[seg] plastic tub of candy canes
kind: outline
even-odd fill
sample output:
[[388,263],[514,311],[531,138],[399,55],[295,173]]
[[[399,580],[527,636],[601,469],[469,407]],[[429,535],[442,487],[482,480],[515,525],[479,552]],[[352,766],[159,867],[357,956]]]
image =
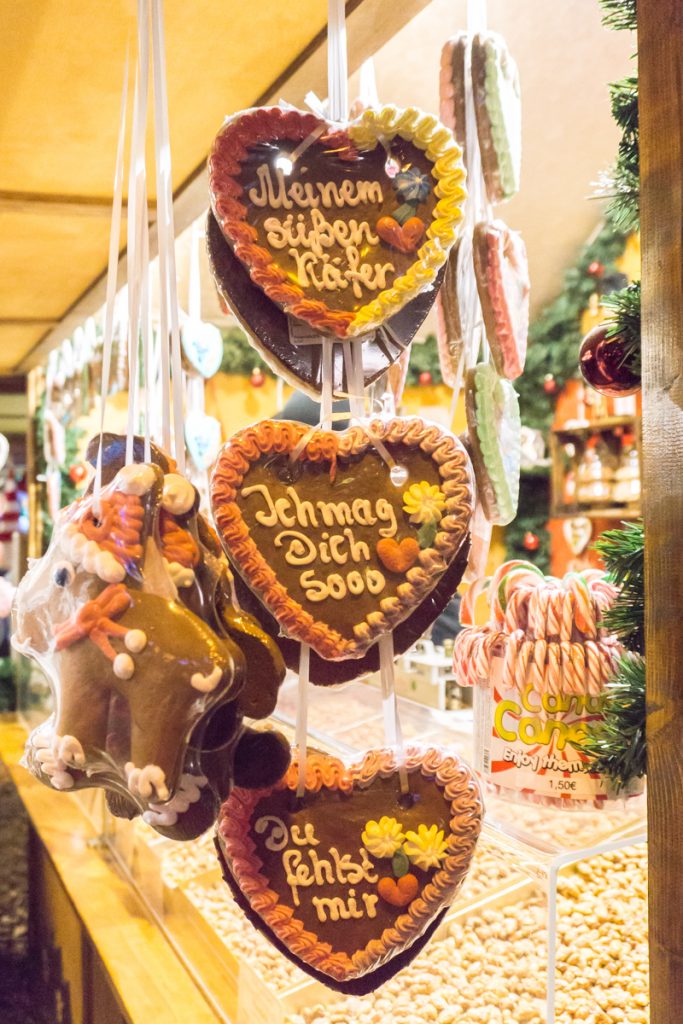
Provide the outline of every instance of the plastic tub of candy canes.
[[[464,628],[454,644],[454,670],[458,684],[474,686],[475,767],[488,789],[502,796],[571,810],[603,808],[608,801],[639,794],[644,786],[640,782],[617,794],[607,777],[591,769],[589,757],[580,749],[589,729],[601,720],[605,686],[615,670],[622,649],[615,637],[606,632],[601,620],[617,594],[602,572],[592,569],[560,578],[546,577],[531,563],[512,561],[503,564],[492,578],[474,583],[461,611]],[[483,626],[474,626],[474,606],[479,595],[486,590],[491,614]]]

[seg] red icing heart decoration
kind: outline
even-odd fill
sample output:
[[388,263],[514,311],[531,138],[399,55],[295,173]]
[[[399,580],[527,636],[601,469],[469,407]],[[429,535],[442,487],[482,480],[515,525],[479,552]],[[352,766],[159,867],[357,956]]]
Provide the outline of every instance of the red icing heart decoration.
[[416,217],[409,218],[402,226],[392,216],[386,216],[379,219],[376,225],[376,232],[385,242],[404,253],[410,253],[415,251],[424,234],[425,227],[422,221]]
[[376,548],[378,557],[384,566],[392,572],[403,573],[413,566],[419,557],[420,549],[419,543],[415,539],[408,537],[399,542],[392,538],[383,538],[377,542]]
[[396,879],[387,876],[379,879],[377,890],[383,900],[395,907],[407,907],[417,895],[419,890],[419,881],[415,875],[409,873]]
[[[481,827],[483,809],[478,785],[469,767],[456,756],[436,749],[407,749],[405,764],[413,801],[403,799],[394,752],[387,750],[370,750],[360,763],[347,767],[338,759],[314,750],[308,753],[303,796],[295,800],[299,767],[293,763],[282,782],[263,790],[234,789],[221,809],[218,833],[229,884],[239,889],[250,919],[264,934],[285,949],[290,958],[333,987],[375,972],[398,954],[415,955],[429,926],[454,898],[468,870]],[[410,871],[395,880],[390,875],[395,855],[410,862]]]
[[[367,336],[433,283],[458,235],[465,195],[461,151],[449,131],[436,118],[415,109],[380,108],[365,111],[360,118],[342,129],[310,113],[276,107],[251,109],[234,115],[221,128],[209,157],[209,176],[212,208],[224,236],[252,278],[270,300],[320,333],[342,339]],[[391,177],[388,172],[389,161],[400,169]]]
[[[468,529],[473,503],[470,459],[458,440],[434,424],[415,418],[372,421],[341,432],[326,432],[288,421],[265,421],[237,433],[219,454],[210,487],[214,517],[228,557],[242,577],[278,622],[285,635],[310,645],[323,659],[360,658],[371,645],[405,619],[436,586],[458,554]],[[378,446],[408,473],[405,482],[396,486]]]

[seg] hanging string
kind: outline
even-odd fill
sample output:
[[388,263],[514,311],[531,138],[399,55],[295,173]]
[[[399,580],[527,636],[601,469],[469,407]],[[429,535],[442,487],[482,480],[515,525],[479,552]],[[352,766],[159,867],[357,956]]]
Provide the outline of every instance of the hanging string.
[[[185,470],[185,454],[183,418],[182,365],[181,360],[175,253],[174,242],[175,238],[173,204],[168,109],[162,0],[151,0],[154,99],[155,151],[157,182],[157,213],[160,277],[164,279],[160,288],[161,303],[167,302],[168,313],[166,331],[170,323],[173,421],[174,455],[181,475]],[[162,365],[162,386],[168,377],[163,371],[167,368]],[[162,337],[162,362],[164,362],[164,346],[166,335]]]
[[300,649],[298,693],[295,740],[298,751],[298,770],[296,796],[303,797],[305,790],[307,751],[308,688],[310,665],[310,646],[301,642]]
[[127,261],[128,275],[128,342],[129,364],[129,397],[126,448],[126,465],[133,461],[139,383],[138,374],[141,275],[143,243],[143,230],[147,229],[145,141],[148,99],[149,59],[149,28],[147,15],[146,0],[138,0],[138,60],[136,76],[128,199]]
[[114,178],[108,261],[103,341],[100,407],[100,432],[93,494],[94,498],[93,506],[96,517],[101,513],[100,500],[102,477],[102,457],[105,410],[110,380],[114,317],[116,297],[121,221],[124,171],[124,150],[128,92],[129,55],[127,51],[124,67],[121,107]]
[[151,455],[150,393],[153,383],[150,370],[151,325],[150,317],[149,272],[149,230],[147,212],[147,203],[145,198],[144,210],[145,214],[142,225],[141,292],[141,326],[143,365],[142,382],[144,398],[144,461],[148,463],[152,462]]
[[342,122],[346,120],[348,113],[348,82],[347,49],[345,15],[345,0],[328,0],[328,115],[332,121]]
[[333,343],[331,339],[322,336],[321,340],[322,348],[321,386],[320,429],[327,430],[331,429],[333,402]]
[[376,80],[374,59],[370,57],[361,65],[359,75],[359,101],[363,109],[370,108],[378,108],[380,104],[377,87]]
[[392,748],[396,754],[401,792],[406,795],[410,791],[409,780],[405,762],[405,754],[397,701],[395,690],[393,633],[389,633],[380,637],[378,642],[380,659],[380,679],[383,702],[384,730],[386,745]]

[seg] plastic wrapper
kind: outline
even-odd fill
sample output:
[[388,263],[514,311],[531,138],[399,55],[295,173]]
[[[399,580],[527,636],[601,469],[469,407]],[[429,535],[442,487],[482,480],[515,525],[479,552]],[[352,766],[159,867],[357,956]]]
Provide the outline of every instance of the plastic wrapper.
[[[604,689],[613,673],[622,650],[616,638],[605,630],[602,619],[618,592],[599,569],[567,574],[562,580],[546,576],[530,562],[505,562],[491,579],[474,583],[460,613],[466,628],[454,639],[454,672],[459,686],[475,686],[475,765],[482,779],[500,795],[569,808],[602,808],[611,797],[636,795],[643,789],[640,782],[617,795],[607,778],[594,770],[589,756],[580,748],[590,728],[601,721]],[[481,590],[488,589],[490,619],[484,626],[472,626],[474,605]]]
[[213,529],[198,511],[198,493],[164,454],[154,448],[153,462],[124,465],[123,439],[105,436],[103,484],[97,503],[92,491],[60,512],[47,553],[32,565],[18,587],[13,610],[14,647],[37,662],[50,681],[55,711],[27,740],[25,765],[38,779],[57,790],[104,786],[113,813],[130,818],[141,812],[149,824],[173,838],[191,838],[212,825],[219,804],[235,779],[242,785],[270,783],[284,772],[289,752],[278,734],[257,734],[243,726],[243,716],[264,717],[272,711],[285,670],[277,648],[251,618],[231,605],[229,571]]

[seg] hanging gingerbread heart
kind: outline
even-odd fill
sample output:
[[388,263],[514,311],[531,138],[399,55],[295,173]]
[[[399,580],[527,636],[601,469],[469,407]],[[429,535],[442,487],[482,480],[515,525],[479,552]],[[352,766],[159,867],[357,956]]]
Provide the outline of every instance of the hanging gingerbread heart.
[[402,794],[395,753],[389,750],[370,750],[359,764],[348,767],[331,755],[308,751],[304,794],[296,799],[298,765],[292,765],[279,785],[258,791],[234,790],[221,809],[219,845],[231,888],[240,889],[253,923],[303,968],[336,989],[381,970],[362,990],[368,991],[387,979],[381,968],[400,954],[415,955],[430,924],[453,900],[467,872],[480,833],[483,808],[479,788],[469,767],[456,756],[438,749],[408,749],[405,762],[410,793]]
[[220,368],[223,355],[223,342],[220,330],[214,324],[188,318],[184,323],[181,330],[181,346],[184,370],[192,375],[208,379],[216,374]]
[[[318,399],[322,389],[323,354],[319,336],[307,325],[288,317],[279,306],[275,305],[253,281],[224,238],[213,214],[209,211],[206,230],[208,258],[215,284],[220,296],[247,332],[250,342],[273,371],[293,386]],[[440,289],[444,271],[442,266],[432,288],[423,291],[387,320],[381,328],[365,337],[362,342],[363,384],[367,388],[404,357],[414,336],[425,320]],[[352,390],[341,344],[334,344],[332,355],[332,389],[334,395],[347,396]]]
[[264,421],[236,434],[220,453],[211,482],[211,500],[215,520],[229,559],[277,620],[285,634],[312,647],[321,657],[332,660],[360,657],[381,636],[403,621],[437,584],[455,558],[467,534],[472,508],[472,483],[470,462],[460,441],[437,426],[418,419],[373,420],[342,432],[326,432],[288,421]]
[[412,108],[401,110],[391,107],[369,110],[344,129],[303,111],[273,107],[249,109],[230,118],[219,131],[208,162],[212,209],[228,242],[266,296],[319,333],[342,339],[359,337],[377,328],[433,282],[458,234],[465,195],[461,153],[450,132],[434,117]]
[[184,431],[187,448],[194,464],[199,471],[209,469],[217,457],[221,444],[221,424],[216,418],[199,411],[191,411],[186,414]]
[[487,337],[494,366],[499,375],[511,380],[520,376],[525,364],[529,318],[529,301],[530,287],[528,265],[525,245],[519,233],[513,231],[501,220],[477,223],[473,235],[473,255],[475,275]]
[[516,517],[518,504],[521,456],[521,426],[518,397],[511,383],[499,377],[491,364],[482,362],[466,373],[465,388],[465,402],[469,437],[478,491],[486,517],[492,524],[507,525]]

